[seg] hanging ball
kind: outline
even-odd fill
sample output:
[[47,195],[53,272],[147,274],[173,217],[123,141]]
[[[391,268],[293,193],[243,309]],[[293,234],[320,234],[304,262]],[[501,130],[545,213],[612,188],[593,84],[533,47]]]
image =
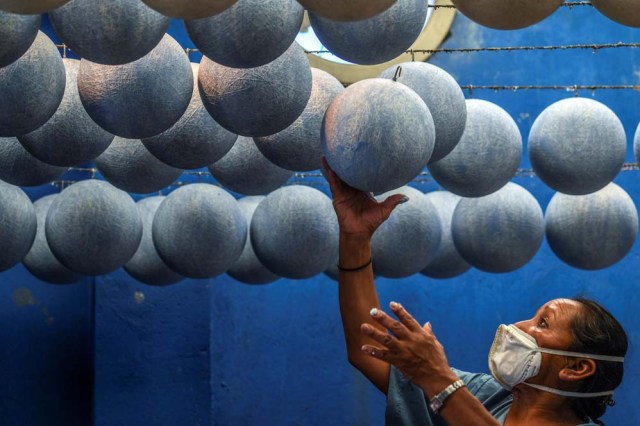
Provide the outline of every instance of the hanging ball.
[[381,195],[377,198],[381,201],[394,194],[402,194],[408,197],[409,201],[396,207],[390,216],[374,233],[371,242],[371,247],[374,273],[383,277],[392,278],[403,278],[417,273],[424,269],[437,251],[442,231],[437,211],[432,203],[426,199],[423,193],[411,187],[406,186]]
[[294,0],[241,0],[234,4],[225,11],[212,17],[196,20],[185,21],[185,25],[190,38],[202,53],[211,60],[226,67],[239,68],[252,68],[265,65],[277,59],[293,44],[302,24],[304,9]]
[[452,278],[460,275],[470,269],[471,266],[461,257],[454,244],[452,234],[452,218],[456,207],[461,198],[456,195],[446,191],[435,191],[424,195],[434,206],[438,215],[442,229],[440,242],[436,252],[427,265],[421,272],[425,276],[438,279]]
[[170,185],[178,179],[183,171],[165,164],[152,155],[145,147],[140,140],[116,137],[106,151],[94,160],[97,169],[109,183],[124,191],[141,194],[156,192]]
[[42,161],[52,165],[69,167],[85,163],[92,160],[103,152],[113,140],[114,136],[97,125],[89,116],[82,105],[78,92],[77,78],[80,61],[63,58],[66,72],[66,86],[63,99],[54,115],[42,126],[32,132],[17,137],[21,144],[35,157]]
[[170,18],[150,8],[139,0],[109,0],[107,5],[104,1],[92,0],[73,0],[67,4],[52,11],[49,15],[53,29],[63,42],[75,53],[81,57],[95,63],[109,65],[119,65],[138,60],[149,53],[162,39],[169,26]]
[[282,187],[268,195],[257,207],[252,218],[250,230],[253,249],[263,265],[273,272],[285,278],[296,279],[309,278],[326,270],[337,257],[338,241],[338,224],[331,200],[323,193],[310,187],[299,185]]
[[[250,284],[267,284],[276,281],[280,277],[267,269],[256,256],[251,243],[250,232],[248,232],[246,242],[242,254],[227,272],[233,278],[243,283]],[[247,222],[248,229],[250,229],[251,220],[254,212],[258,205],[265,197],[263,196],[252,196],[239,199],[238,204]]]
[[639,123],[634,136],[634,141],[633,146],[636,162],[640,162],[640,123]]
[[434,148],[429,163],[439,160],[451,152],[458,143],[465,129],[467,115],[465,98],[461,88],[452,76],[442,69],[433,65],[422,62],[409,62],[393,66],[384,71],[380,76],[381,78],[392,79],[397,76],[397,81],[407,86],[418,94],[427,105],[434,121],[436,136]]
[[4,67],[12,63],[23,55],[29,48],[37,36],[41,21],[41,17],[39,14],[33,15],[21,15],[0,11],[0,39],[2,42],[0,45],[0,67]]
[[94,276],[110,273],[127,263],[137,250],[142,234],[142,223],[133,199],[126,193],[103,181],[91,179],[78,182],[64,189],[51,204],[45,222],[46,239],[53,254],[63,265],[77,273]]
[[52,10],[61,6],[70,0],[0,0],[0,10],[18,14],[41,14]]
[[189,105],[194,84],[189,59],[178,43],[170,35],[166,35],[156,48],[139,60],[123,65],[114,66],[98,64],[82,59],[78,76],[78,89],[82,103],[91,118],[104,129],[115,135],[131,139],[147,138],[161,133],[173,126],[182,116]]
[[125,271],[137,280],[148,285],[163,286],[177,283],[185,278],[172,270],[163,262],[155,248],[152,237],[152,225],[155,213],[160,205],[166,197],[162,196],[155,196],[142,199],[136,203],[137,208],[142,221],[143,231],[141,240],[136,252],[133,256],[124,266]]
[[23,263],[29,272],[39,279],[48,283],[55,284],[69,284],[78,282],[83,278],[82,275],[77,274],[67,268],[58,261],[50,250],[46,237],[45,230],[45,223],[47,214],[50,206],[58,194],[51,194],[37,200],[34,204],[37,221],[37,231],[35,240],[29,252],[23,260]]
[[154,217],[152,230],[153,242],[160,256],[169,267],[183,276],[191,278],[210,278],[223,273],[231,267],[241,254],[246,240],[247,224],[236,200],[224,190],[210,184],[198,183],[184,186],[172,192],[159,207]]
[[405,185],[421,172],[428,162],[434,147],[435,135],[435,128],[429,109],[421,98],[412,90],[400,83],[380,78],[363,80],[351,85],[333,101],[326,112],[321,136],[324,154],[330,166],[341,179],[351,186],[366,192],[382,193]]
[[68,168],[51,165],[43,162],[39,160],[28,152],[15,137],[10,138],[0,138],[0,179],[13,185],[20,186],[37,186],[52,182],[64,174]]
[[335,55],[346,61],[363,65],[373,65],[382,63],[392,60],[408,50],[422,32],[428,14],[428,2],[421,0],[397,0],[391,7],[378,15],[368,19],[354,22],[340,22],[324,18],[311,12],[309,14],[310,23],[317,37],[323,45]]
[[183,117],[169,129],[159,135],[141,140],[145,146],[152,154],[163,162],[176,168],[189,169],[195,169],[207,166],[222,158],[231,148],[237,139],[237,135],[230,132],[215,122],[206,110],[202,102],[197,84],[197,77],[199,65],[192,63],[192,70],[196,81],[194,85],[191,100]]
[[334,0],[330,3],[325,0],[298,0],[306,9],[316,14],[332,20],[343,21],[356,21],[374,17],[390,8],[397,0]]
[[483,197],[461,199],[455,209],[452,220],[452,234],[455,247],[463,258],[472,266],[483,271],[497,273],[509,272],[518,269],[531,260],[538,250],[544,237],[544,222],[542,210],[534,197],[525,188],[513,183],[507,183],[502,189]]
[[0,181],[0,215],[3,224],[0,228],[0,241],[2,241],[2,249],[0,252],[0,272],[7,270],[23,260],[29,251],[33,243],[36,236],[37,226],[37,221],[34,207],[29,198],[19,187]]
[[238,0],[192,0],[187,2],[183,1],[167,0],[142,0],[149,6],[167,16],[183,19],[196,19],[208,17],[223,12]]
[[8,137],[28,133],[43,125],[56,111],[63,97],[65,89],[65,70],[63,62],[55,45],[43,32],[39,31],[36,38],[27,51],[18,59],[9,65],[0,68],[0,130],[0,136]]
[[259,195],[266,194],[280,187],[293,176],[293,172],[279,167],[272,163],[260,152],[253,139],[240,136],[227,154],[220,160],[209,166],[209,170],[215,179],[226,188],[234,192],[247,195]]
[[581,195],[591,193],[604,187],[613,180],[622,168],[626,153],[626,136],[624,127],[614,112],[602,103],[587,98],[569,98],[557,102],[546,108],[537,118],[531,128],[528,144],[529,157],[534,170],[543,182],[557,191],[573,195]]
[[546,236],[552,250],[562,261],[576,268],[591,270],[607,268],[624,258],[631,249],[637,237],[638,225],[638,215],[633,201],[625,191],[613,182],[595,193],[577,196],[557,193],[552,197],[546,211]]
[[207,110],[218,123],[228,130],[239,135],[255,137],[270,135],[282,131],[297,119],[305,108],[311,94],[312,80],[310,65],[302,49],[295,42],[283,55],[266,65],[247,69],[229,68],[214,62],[205,57],[201,60],[199,74],[199,87],[202,100]]
[[517,124],[505,110],[495,104],[482,100],[471,99],[466,101],[467,105],[467,119],[464,132],[459,142],[451,152],[440,160],[430,164],[429,169],[433,177],[442,187],[455,194],[465,197],[480,197],[497,191],[513,178],[519,166],[522,156],[522,138]]
[[632,27],[640,27],[640,3],[636,0],[591,0],[591,4],[600,12],[612,20],[624,25]]
[[527,0],[451,0],[461,13],[478,24],[495,29],[506,30],[510,30],[524,28],[537,23],[543,20],[554,13],[565,0],[537,0],[533,1]]

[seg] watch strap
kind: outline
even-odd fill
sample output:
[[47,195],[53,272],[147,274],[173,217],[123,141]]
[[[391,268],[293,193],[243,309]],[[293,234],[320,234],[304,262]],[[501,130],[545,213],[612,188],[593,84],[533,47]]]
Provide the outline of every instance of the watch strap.
[[447,387],[441,392],[432,398],[429,403],[429,406],[434,413],[438,413],[444,404],[444,401],[452,394],[457,390],[465,386],[463,380],[459,379]]

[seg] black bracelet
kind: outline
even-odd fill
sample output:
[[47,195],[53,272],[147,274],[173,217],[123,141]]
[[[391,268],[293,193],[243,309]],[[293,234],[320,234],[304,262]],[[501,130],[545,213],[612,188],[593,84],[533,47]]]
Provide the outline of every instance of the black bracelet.
[[341,264],[337,264],[337,267],[339,271],[346,272],[352,272],[361,270],[369,266],[372,262],[372,256],[366,263],[358,267],[354,268],[344,268],[339,265]]

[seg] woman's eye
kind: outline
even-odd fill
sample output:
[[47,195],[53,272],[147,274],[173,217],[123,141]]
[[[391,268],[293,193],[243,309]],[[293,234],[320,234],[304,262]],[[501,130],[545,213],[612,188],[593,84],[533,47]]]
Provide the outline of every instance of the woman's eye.
[[546,318],[541,318],[539,321],[538,326],[542,328],[547,328],[548,326],[548,324]]

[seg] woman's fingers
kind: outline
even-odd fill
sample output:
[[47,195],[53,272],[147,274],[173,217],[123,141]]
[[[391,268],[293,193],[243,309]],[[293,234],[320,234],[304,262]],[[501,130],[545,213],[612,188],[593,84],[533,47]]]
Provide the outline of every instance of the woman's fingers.
[[390,317],[380,309],[374,308],[370,312],[372,318],[392,332],[395,337],[401,338],[405,337],[410,331],[400,322]]
[[361,349],[363,352],[370,356],[383,360],[388,360],[389,358],[389,353],[386,349],[377,347],[370,345],[363,345]]
[[396,302],[390,302],[390,308],[394,313],[407,328],[412,331],[418,331],[422,328],[419,324],[408,311],[406,311],[402,305]]
[[384,346],[388,348],[394,347],[396,345],[397,341],[395,337],[374,327],[371,325],[366,323],[361,325],[361,331],[365,334]]

